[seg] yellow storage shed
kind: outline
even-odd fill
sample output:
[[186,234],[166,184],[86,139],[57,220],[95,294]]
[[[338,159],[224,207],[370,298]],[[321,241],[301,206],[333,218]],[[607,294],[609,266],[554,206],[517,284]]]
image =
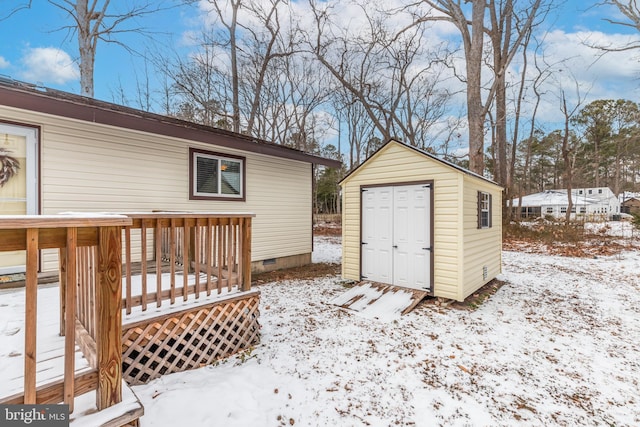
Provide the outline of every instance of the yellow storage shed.
[[431,295],[461,301],[501,273],[501,240],[502,232],[501,209],[502,188],[493,181],[418,149],[391,139],[341,181],[343,206],[342,275],[345,279],[383,283],[413,289],[428,291]]

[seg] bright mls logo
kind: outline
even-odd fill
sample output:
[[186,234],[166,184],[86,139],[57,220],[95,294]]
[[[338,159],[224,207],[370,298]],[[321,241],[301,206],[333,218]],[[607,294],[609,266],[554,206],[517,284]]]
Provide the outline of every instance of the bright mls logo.
[[0,426],[19,426],[54,427],[69,427],[69,409],[68,405],[0,405]]

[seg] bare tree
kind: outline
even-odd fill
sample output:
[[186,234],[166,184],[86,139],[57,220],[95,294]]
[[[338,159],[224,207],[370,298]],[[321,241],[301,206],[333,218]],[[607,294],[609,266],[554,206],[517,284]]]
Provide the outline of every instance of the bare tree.
[[333,107],[338,113],[339,119],[338,127],[346,126],[347,132],[347,141],[349,148],[349,170],[357,166],[364,160],[365,148],[365,142],[371,139],[375,132],[375,127],[371,121],[367,119],[367,114],[362,104],[358,102],[354,95],[342,86],[338,86],[332,91]]
[[[230,84],[231,122],[233,131],[252,134],[258,112],[265,79],[273,60],[291,55],[295,52],[295,36],[284,28],[280,15],[288,6],[285,0],[256,1],[252,0],[206,0],[211,4],[221,31],[215,33],[215,39],[211,38],[205,43],[221,47],[228,55],[228,77]],[[250,78],[251,91],[247,91],[241,79]],[[241,30],[243,37],[238,37]],[[289,22],[288,28],[293,27]]]
[[32,5],[32,0],[26,1],[20,1],[8,0],[8,2],[14,2],[15,4],[14,6],[13,4],[7,13],[3,15],[0,15],[0,22],[9,18],[20,11],[26,9],[30,9]]
[[[617,8],[626,19],[627,20],[621,20],[606,18],[602,18],[606,21],[612,24],[634,29],[640,32],[640,6],[637,0],[606,0],[596,4],[596,6],[613,6]],[[623,46],[601,45],[592,46],[607,51],[623,51],[640,49],[640,42],[636,41],[631,41]]]
[[[313,60],[302,55],[280,57],[274,61],[265,76],[259,107],[256,113],[256,123],[254,127],[253,134],[261,138],[309,152],[318,152],[321,139],[325,136],[323,129],[328,129],[332,126],[328,121],[332,120],[331,116],[320,113],[320,107],[326,102],[331,91],[331,87],[323,70],[318,68]],[[246,88],[251,91],[251,85]]]
[[[81,95],[94,97],[94,65],[98,41],[117,44],[130,52],[134,52],[133,48],[118,40],[117,36],[124,33],[132,33],[145,34],[145,28],[135,25],[127,27],[128,23],[137,22],[137,19],[158,11],[164,8],[163,2],[149,0],[128,2],[129,8],[122,10],[115,9],[110,0],[74,0],[47,0],[53,5],[63,10],[71,19],[72,23],[58,29],[66,29],[70,34],[75,34],[78,41]],[[119,6],[123,2],[113,2]]]
[[[297,46],[297,28],[293,14],[284,0],[257,1],[247,0],[228,2],[209,0],[213,21],[208,30],[198,37],[196,50],[187,57],[176,55],[168,60],[165,54],[156,59],[157,63],[169,64],[167,73],[173,81],[172,90],[174,101],[179,107],[175,114],[206,124],[242,132],[263,139],[317,153],[326,115],[319,114],[318,110],[330,92],[324,72],[308,55],[301,54]],[[242,36],[233,36],[235,30]]]
[[406,28],[396,29],[388,28],[389,14],[402,12],[376,11],[367,1],[357,4],[366,20],[362,27],[352,31],[344,25],[333,9],[336,4],[310,2],[315,22],[315,30],[306,32],[309,49],[349,96],[341,96],[346,101],[359,103],[368,120],[382,140],[397,138],[422,149],[431,144],[431,127],[442,119],[449,96],[447,92],[438,89],[438,74],[446,57],[441,49],[425,48],[424,26],[412,24]]
[[494,142],[496,157],[495,174],[494,179],[505,187],[507,192],[507,199],[511,194],[511,175],[509,169],[507,155],[507,84],[506,75],[509,65],[519,50],[526,50],[539,13],[542,2],[541,0],[535,0],[526,5],[520,10],[515,10],[514,0],[490,0],[488,6],[489,10],[490,24],[487,31],[491,43],[493,60],[491,66],[494,76],[496,129]]
[[[540,132],[536,128],[536,119],[543,93],[541,90],[541,86],[551,74],[548,66],[545,70],[541,68],[538,59],[538,49],[541,47],[539,41],[533,55],[534,65],[536,72],[535,77],[531,83],[531,87],[534,97],[534,103],[529,125],[529,133],[527,138],[524,142],[524,161],[522,173],[522,181],[518,193],[518,206],[521,207],[523,192],[529,192],[531,188],[531,175],[529,170],[531,162],[532,148],[532,144],[537,138],[536,134]],[[513,141],[512,162],[512,168],[515,169],[516,153],[518,133],[514,131]],[[521,89],[525,86],[526,66],[521,75]],[[525,51],[523,55],[525,57],[522,63],[528,64],[526,58],[529,54]],[[518,100],[518,105],[521,101],[522,95],[519,91]],[[520,119],[520,113],[516,116],[518,124]]]
[[225,100],[231,90],[228,85],[227,75],[224,69],[219,66],[223,61],[215,49],[206,45],[196,53],[186,59],[177,55],[174,60],[163,58],[157,58],[155,62],[162,61],[169,64],[165,69],[165,73],[172,80],[171,90],[169,95],[172,99],[172,103],[178,105],[177,110],[173,113],[183,119],[189,120],[210,126],[216,126],[222,128],[232,128],[232,118],[227,112],[225,105]]
[[572,210],[574,210],[573,201],[573,180],[577,151],[577,147],[579,140],[570,130],[570,124],[574,116],[579,110],[585,99],[585,95],[581,93],[581,87],[576,77],[572,75],[575,93],[575,100],[572,105],[568,105],[567,101],[566,90],[560,85],[560,110],[563,116],[564,130],[563,128],[561,151],[564,164],[563,181],[567,191],[568,205],[565,220],[569,225]]
[[[259,1],[255,0],[207,0],[211,7],[210,12],[214,20],[210,30],[204,33],[198,42],[201,50],[208,50],[217,56],[216,64],[209,64],[216,69],[217,82],[225,91],[219,91],[217,102],[229,113],[231,129],[237,132],[253,134],[260,114],[263,92],[278,59],[291,56],[296,52],[296,38],[293,24],[282,17],[293,18],[286,0]],[[177,62],[186,63],[190,61],[179,58]]]
[[[224,26],[228,34],[228,41],[230,60],[231,73],[232,115],[232,129],[236,132],[240,132],[240,116],[239,93],[239,81],[237,55],[238,51],[237,36],[236,32],[237,28],[238,12],[241,6],[242,0],[231,0],[227,1],[207,0],[214,8],[222,25]],[[227,11],[222,6],[223,3],[227,3],[231,9],[230,17],[227,17]]]
[[[255,49],[249,50],[253,54],[250,58],[250,64],[247,68],[251,69],[251,73],[247,73],[253,82],[253,90],[245,96],[250,105],[247,113],[246,126],[246,133],[251,134],[255,123],[265,78],[272,61],[292,56],[297,50],[296,31],[292,22],[288,23],[289,32],[285,31],[282,26],[279,8],[287,3],[283,0],[271,0],[267,2],[255,2],[247,5],[249,10],[263,26],[259,31],[251,25],[242,25],[246,32],[252,36],[249,41]],[[282,61],[286,64],[291,64],[287,61]],[[287,15],[291,18],[291,12]],[[268,3],[268,7],[264,6]]]
[[465,79],[468,127],[469,131],[469,169],[482,175],[484,171],[484,124],[495,87],[493,87],[490,94],[487,98],[487,102],[483,103],[482,96],[482,68],[484,56],[484,22],[487,5],[486,1],[472,1],[471,17],[467,18],[460,3],[453,0],[422,0],[439,14],[435,15],[430,14],[421,18],[426,20],[450,21],[458,30],[461,36],[465,59],[466,75]]
[[[465,58],[466,74],[463,80],[466,86],[467,98],[467,115],[469,130],[469,166],[472,171],[482,174],[484,170],[484,124],[491,105],[495,101],[495,134],[497,147],[494,148],[496,163],[494,170],[496,181],[503,185],[507,186],[506,87],[505,73],[516,54],[522,47],[523,42],[536,23],[537,19],[545,15],[541,13],[542,0],[521,1],[507,0],[472,1],[470,18],[465,15],[466,7],[462,6],[460,1],[448,0],[421,0],[431,8],[421,19],[451,22],[460,31]],[[482,71],[485,54],[484,34],[487,34],[490,42],[492,59],[489,66],[493,73],[493,78],[483,102],[482,96],[483,84]],[[516,11],[516,5],[522,6]],[[486,21],[487,11],[490,17]]]

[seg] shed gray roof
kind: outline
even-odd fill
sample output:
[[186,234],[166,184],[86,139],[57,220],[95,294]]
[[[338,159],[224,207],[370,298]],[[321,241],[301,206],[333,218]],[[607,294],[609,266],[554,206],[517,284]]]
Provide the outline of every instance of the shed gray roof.
[[380,151],[390,143],[394,142],[414,151],[420,154],[454,169],[462,173],[469,175],[487,182],[502,188],[499,184],[483,176],[446,160],[440,158],[432,154],[420,149],[394,139],[390,139],[380,147],[363,162],[355,168],[350,171],[340,182],[340,184],[349,178],[353,174],[362,167]]

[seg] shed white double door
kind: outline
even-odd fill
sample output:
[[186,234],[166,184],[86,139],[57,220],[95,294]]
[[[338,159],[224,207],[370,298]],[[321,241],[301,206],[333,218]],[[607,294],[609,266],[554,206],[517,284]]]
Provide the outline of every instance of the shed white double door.
[[431,186],[427,184],[368,187],[362,189],[361,207],[362,211],[361,222],[361,273],[362,279],[420,290],[431,290],[431,246]]

